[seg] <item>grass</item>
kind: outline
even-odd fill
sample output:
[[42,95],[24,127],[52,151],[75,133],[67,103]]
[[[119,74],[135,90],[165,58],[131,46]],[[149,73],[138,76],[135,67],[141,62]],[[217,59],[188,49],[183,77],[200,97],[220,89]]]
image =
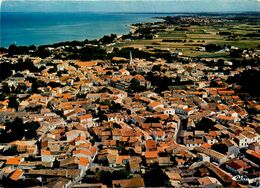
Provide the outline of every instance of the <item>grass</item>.
[[255,48],[259,45],[259,41],[255,40],[240,40],[238,41],[227,41],[213,42],[216,44],[223,45],[227,44],[228,45],[235,46],[241,48]]
[[163,33],[158,33],[159,39],[161,37],[162,38],[177,37],[186,37],[186,34],[183,32],[179,33],[181,32],[172,32],[174,33],[170,32],[167,32]]
[[208,58],[222,58],[226,59],[227,58],[229,54],[227,52],[215,53],[204,52],[198,51],[184,50],[183,53],[185,56],[192,57]]
[[227,53],[205,53],[207,54],[202,54],[197,56],[197,57],[204,58],[224,58],[228,57],[229,54]]
[[[256,32],[259,28],[259,26],[255,25],[239,24],[235,24],[220,26],[191,26],[187,28],[190,31],[176,31],[172,29],[168,29],[168,30],[164,32],[159,32],[155,34],[159,37],[151,40],[141,40],[122,42],[113,46],[116,47],[130,47],[141,48],[146,49],[146,47],[153,47],[163,49],[169,49],[173,51],[177,49],[182,50],[185,56],[193,57],[216,58],[227,58],[229,53],[212,53],[196,51],[197,45],[201,45],[211,43],[222,45],[228,45],[235,46],[241,48],[255,48],[259,45],[258,38],[246,38],[246,40],[242,40],[243,36],[248,33]],[[237,41],[228,41],[227,36],[223,36],[219,35],[219,31],[228,31],[234,33],[241,38]],[[182,42],[178,43],[174,42],[162,42],[163,39],[178,40],[186,40],[186,43]],[[189,42],[191,40],[194,42]]]

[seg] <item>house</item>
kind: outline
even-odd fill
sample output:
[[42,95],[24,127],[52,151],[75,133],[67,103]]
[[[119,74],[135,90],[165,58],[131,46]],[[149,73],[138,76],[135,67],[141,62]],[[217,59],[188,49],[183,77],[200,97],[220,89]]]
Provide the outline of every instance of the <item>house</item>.
[[208,149],[200,147],[195,147],[194,150],[198,152],[203,153],[209,156],[211,161],[212,161],[216,162],[220,164],[225,163],[228,159],[229,158],[225,155],[214,150],[210,149]]
[[198,153],[198,156],[200,160],[206,162],[204,161],[210,162],[210,157],[207,155],[203,153]]
[[27,173],[27,175],[28,175],[36,177],[40,177],[38,176],[45,177],[53,177],[55,178],[60,177],[73,178],[78,178],[82,176],[82,170],[80,169],[65,169],[59,168],[61,169],[42,169],[38,170],[34,169],[30,169]]
[[73,156],[73,157],[65,159],[60,161],[60,166],[61,168],[76,169],[82,169],[86,170],[87,169],[89,165],[89,161],[88,159],[83,157],[79,157]]
[[21,161],[22,163],[24,160],[24,158],[16,157],[11,157],[7,159],[5,163],[6,166],[9,166],[14,167],[19,165]]
[[187,113],[191,113],[189,112],[190,110],[190,109],[186,111],[184,109],[188,108],[188,105],[177,104],[173,104],[171,105],[174,110],[175,108],[175,113],[178,114],[182,115],[186,115]]
[[129,162],[127,161],[131,158],[130,157],[129,155],[118,155],[116,159],[116,165],[119,166],[124,166]]
[[87,138],[84,136],[78,136],[80,137],[76,137],[74,141],[76,146],[83,144],[85,144],[86,143],[87,145],[86,141],[87,143]]
[[247,138],[248,142],[247,140],[247,145],[248,145],[252,143],[260,143],[260,135],[254,132],[250,131],[242,131],[244,132],[239,133],[243,135]]
[[132,178],[130,179],[126,179],[116,180],[112,180],[112,187],[114,188],[118,187],[131,188],[146,187],[145,186],[143,178]]
[[64,114],[64,116],[68,119],[66,120],[74,119],[78,119],[75,117],[80,116],[84,116],[86,114],[86,110],[83,108],[77,108],[72,111],[68,113]]
[[164,141],[166,137],[166,135],[165,131],[159,130],[161,131],[157,130],[159,131],[154,131],[152,134],[152,136],[156,139],[154,140],[160,141]]
[[150,82],[146,80],[145,79],[142,75],[138,74],[136,75],[135,75],[133,79],[141,86],[143,86],[147,88],[148,90],[151,86],[151,82]]
[[16,146],[14,147],[16,147],[18,152],[24,153],[25,152],[29,154],[36,154],[37,152],[37,148],[36,141],[17,141],[19,140],[15,141],[8,144],[12,147]]
[[85,114],[87,115],[79,116],[78,115],[78,119],[80,123],[92,123],[93,119],[93,116],[90,114]]
[[157,142],[154,140],[150,139],[146,141],[146,146],[145,144],[146,150],[150,151],[148,150],[156,150],[157,148]]
[[248,174],[246,175],[248,179],[248,183],[251,184],[255,183],[256,187],[258,186],[259,188],[260,184],[260,179],[259,172],[254,173]]
[[182,114],[186,116],[189,116],[194,113],[194,109],[192,108],[184,108]]
[[251,168],[251,166],[247,164],[247,163],[242,160],[232,160],[228,162],[225,165],[225,166],[228,170],[234,174],[240,174],[246,171]]
[[201,139],[197,138],[193,139],[185,139],[184,142],[185,146],[189,148],[192,148],[200,146],[205,142]]
[[118,72],[122,75],[130,75],[130,72],[128,70],[124,69],[120,69]]
[[207,143],[212,145],[213,144],[217,143],[219,141],[217,139],[211,136],[205,136],[204,138]]
[[206,188],[217,187],[222,187],[222,185],[216,178],[207,176],[205,177],[199,178],[198,181],[201,186]]
[[150,165],[154,163],[158,162],[158,151],[146,151],[145,153],[145,157],[147,165]]
[[203,88],[209,86],[210,82],[206,81],[208,82],[204,81],[200,81],[195,83],[197,87],[198,86],[199,88]]
[[75,150],[72,152],[72,156],[74,156],[80,158],[88,158],[90,161],[91,157],[91,152],[89,150],[83,149],[77,149],[79,150]]
[[37,104],[47,105],[49,101],[51,98],[52,97],[43,96],[38,94],[35,94],[31,95],[28,99],[27,98],[28,102],[32,104],[32,103]]
[[106,120],[108,121],[110,121],[121,122],[119,121],[123,122],[124,120],[124,118],[121,114],[117,113],[113,113],[109,114],[105,114]]
[[120,140],[122,136],[121,129],[113,129],[112,132],[112,140]]
[[24,173],[23,170],[19,169],[16,169],[12,174],[10,177],[11,180],[16,181],[17,181],[22,178]]
[[171,115],[175,115],[175,110],[172,108],[164,108],[163,111],[164,114]]
[[239,147],[247,147],[249,144],[254,143],[260,143],[260,135],[252,132],[250,131],[245,131],[241,132],[238,136],[237,135],[234,139],[236,143],[237,143]]
[[135,157],[130,157],[128,161],[128,163],[129,169],[131,173],[135,173],[138,172],[136,173],[140,172],[141,169],[140,164],[142,161],[140,157],[134,156]]
[[177,164],[178,168],[183,167],[184,167],[184,163],[187,161],[181,157],[177,157],[176,159],[175,157],[175,160]]
[[259,165],[260,163],[260,151],[255,151],[248,149],[245,154],[246,158],[253,162],[254,162],[254,163]]
[[107,162],[110,167],[114,167],[116,166],[116,162],[118,155],[118,150],[112,149],[114,150],[110,149],[104,149],[100,150],[97,156],[97,159],[99,162],[100,163],[108,165],[106,164]]
[[218,115],[216,118],[216,120],[223,124],[228,123],[235,123],[236,121],[236,117],[224,115]]
[[158,160],[159,166],[171,166],[173,163],[170,158],[169,156],[164,156],[166,157],[158,157]]
[[74,139],[80,136],[85,136],[86,138],[86,133],[84,131],[78,130],[71,130],[65,133],[67,140],[67,141],[71,141],[76,140]]
[[227,155],[231,155],[236,156],[239,154],[239,149],[238,145],[233,141],[235,140],[226,139],[222,139],[221,143],[225,145],[227,148]]
[[155,110],[157,108],[162,108],[165,106],[159,102],[155,101],[152,101],[154,102],[150,102],[148,105],[148,108],[151,110]]
[[55,156],[51,154],[51,152],[47,150],[43,149],[41,149],[41,161],[46,162],[53,162],[55,160]]
[[251,143],[253,144],[249,144],[248,148],[251,150],[256,151],[260,151],[260,143]]
[[240,147],[247,147],[248,143],[247,142],[247,138],[243,135],[237,135],[239,136],[235,136],[234,140],[238,145]]
[[171,186],[175,187],[179,187],[180,185],[181,177],[179,173],[177,172],[170,171],[166,171],[165,174],[169,179],[169,180],[171,184]]

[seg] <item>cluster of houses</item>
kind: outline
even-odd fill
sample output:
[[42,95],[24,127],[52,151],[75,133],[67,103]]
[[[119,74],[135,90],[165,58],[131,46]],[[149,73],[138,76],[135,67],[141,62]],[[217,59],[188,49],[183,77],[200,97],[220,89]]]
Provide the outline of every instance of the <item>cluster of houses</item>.
[[[87,187],[121,186],[126,187],[144,187],[147,183],[145,178],[147,173],[156,166],[161,169],[168,182],[167,186],[186,187],[196,186],[201,187],[242,186],[241,181],[236,181],[233,177],[240,175],[246,176],[247,184],[259,186],[260,142],[259,126],[260,120],[259,101],[244,101],[238,96],[233,87],[225,82],[229,76],[240,74],[244,69],[229,70],[229,74],[224,73],[216,67],[209,67],[199,62],[186,64],[178,62],[169,64],[159,59],[154,62],[138,59],[134,59],[129,63],[116,64],[112,65],[101,61],[64,61],[49,59],[53,65],[47,64],[47,60],[31,57],[36,67],[45,67],[41,73],[35,73],[27,71],[20,71],[21,76],[11,76],[5,82],[11,88],[16,88],[20,85],[26,86],[26,91],[22,94],[16,94],[19,105],[17,109],[10,107],[8,98],[0,101],[0,134],[4,134],[6,127],[5,122],[14,120],[18,117],[25,122],[39,122],[40,126],[36,129],[37,137],[32,139],[15,140],[9,143],[0,143],[0,151],[3,153],[15,147],[15,155],[0,155],[0,179],[13,185],[37,185],[57,187],[71,187],[83,184]],[[187,85],[169,86],[168,90],[157,92],[153,83],[147,79],[147,75],[155,65],[159,65],[164,71],[156,71],[158,76],[173,79],[177,77]],[[105,185],[99,175],[99,171],[115,171],[124,169],[129,173],[125,179],[113,179],[110,185]],[[33,83],[29,82],[31,77],[47,84],[47,87],[38,87],[36,93],[32,92]],[[131,92],[130,86],[133,82],[144,89],[140,92]],[[95,179],[95,184],[84,179],[93,171],[91,178]],[[49,73],[55,65],[58,72]],[[254,114],[249,114],[246,109],[254,109]],[[211,80],[215,81],[218,86],[211,86]],[[38,111],[32,111],[37,107]],[[14,57],[11,61],[16,62]]]

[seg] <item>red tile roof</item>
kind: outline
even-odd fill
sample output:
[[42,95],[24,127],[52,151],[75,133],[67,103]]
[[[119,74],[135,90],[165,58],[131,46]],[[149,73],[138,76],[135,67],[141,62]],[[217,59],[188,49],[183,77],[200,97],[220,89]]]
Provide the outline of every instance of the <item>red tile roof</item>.
[[24,173],[23,170],[19,169],[16,169],[10,177],[10,179],[14,180],[15,181],[19,180]]

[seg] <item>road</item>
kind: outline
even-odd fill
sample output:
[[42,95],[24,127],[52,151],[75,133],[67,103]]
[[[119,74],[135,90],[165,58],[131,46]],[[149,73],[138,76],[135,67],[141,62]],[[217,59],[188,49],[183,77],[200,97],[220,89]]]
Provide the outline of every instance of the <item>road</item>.
[[182,116],[178,116],[179,118],[178,123],[177,121],[177,125],[174,136],[174,139],[177,144],[179,143],[179,136],[182,130],[182,121],[183,117]]

